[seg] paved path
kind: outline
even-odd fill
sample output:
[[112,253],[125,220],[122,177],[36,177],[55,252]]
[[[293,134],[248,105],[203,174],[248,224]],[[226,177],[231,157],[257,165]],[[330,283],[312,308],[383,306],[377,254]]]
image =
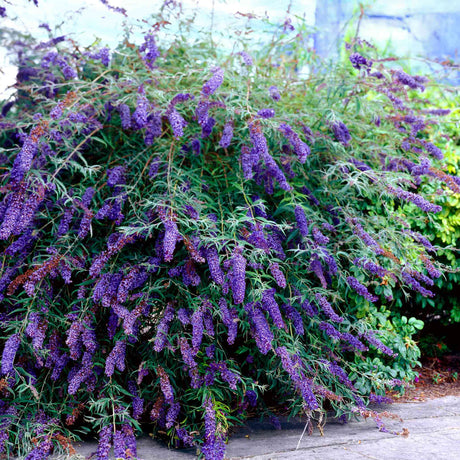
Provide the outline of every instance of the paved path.
[[[400,431],[404,428],[409,429],[409,435],[405,437],[379,432],[374,421],[370,419],[350,422],[346,424],[333,420],[329,421],[324,428],[324,437],[316,428],[311,436],[304,435],[299,443],[305,425],[299,421],[282,421],[283,430],[274,430],[271,424],[251,421],[230,439],[227,449],[227,458],[235,460],[249,459],[254,460],[355,460],[369,459],[386,460],[460,460],[460,397],[448,396],[442,398],[416,403],[398,403],[383,408],[403,418],[403,422],[388,420],[387,424],[390,429]],[[141,460],[196,460],[195,450],[169,450],[158,442],[147,438],[141,438],[138,444],[138,455]],[[77,447],[77,452],[85,456],[96,450],[96,443],[85,443]]]

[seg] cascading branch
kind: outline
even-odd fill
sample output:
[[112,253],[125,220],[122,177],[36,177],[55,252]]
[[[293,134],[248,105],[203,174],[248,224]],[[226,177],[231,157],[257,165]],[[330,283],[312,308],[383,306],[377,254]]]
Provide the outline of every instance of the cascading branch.
[[[441,276],[433,256],[435,249],[423,235],[414,232],[385,202],[411,202],[426,214],[440,210],[435,197],[418,195],[419,176],[430,175],[444,194],[457,193],[460,181],[435,166],[442,153],[430,137],[436,120],[416,109],[409,90],[422,90],[426,81],[358,55],[359,43],[351,45],[350,65],[303,81],[293,70],[300,62],[295,50],[287,55],[278,50],[259,50],[255,57],[242,50],[230,56],[217,56],[214,46],[190,46],[179,40],[164,49],[152,30],[139,48],[127,42],[112,53],[106,48],[81,52],[62,41],[22,48],[16,95],[3,105],[1,124],[0,281],[1,390],[0,415],[0,453],[18,451],[30,459],[46,458],[58,447],[71,450],[69,440],[81,429],[94,429],[99,439],[98,460],[108,459],[111,446],[119,458],[136,458],[135,434],[147,425],[179,446],[199,446],[206,459],[223,459],[228,425],[256,412],[270,414],[270,400],[288,406],[292,413],[311,417],[331,406],[337,410],[373,416],[383,430],[380,418],[366,407],[366,402],[384,401],[385,390],[402,383],[395,378],[359,376],[358,363],[378,355],[390,368],[398,350],[391,348],[397,331],[373,330],[369,318],[356,312],[372,302],[378,308],[391,302],[391,289],[408,288],[429,296],[433,278]],[[355,386],[361,378],[374,390],[369,394]],[[203,48],[209,51],[210,65],[203,64]]]

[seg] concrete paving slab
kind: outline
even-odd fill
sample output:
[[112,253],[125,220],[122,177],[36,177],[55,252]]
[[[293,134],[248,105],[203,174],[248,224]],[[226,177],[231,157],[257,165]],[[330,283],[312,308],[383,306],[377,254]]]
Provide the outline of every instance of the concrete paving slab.
[[[306,422],[299,419],[281,419],[282,430],[275,430],[270,423],[257,420],[251,420],[233,435],[227,446],[227,458],[231,460],[317,460],[358,460],[365,459],[388,460],[460,460],[460,397],[448,396],[443,398],[413,403],[399,403],[375,409],[379,411],[386,410],[401,417],[403,422],[385,419],[388,429],[399,431],[406,427],[409,431],[408,437],[397,436],[379,431],[372,419],[349,422],[345,424],[331,417],[324,428],[324,437],[316,428],[311,436],[301,436]],[[196,449],[173,450],[158,441],[145,437],[138,441],[138,455],[141,460],[191,460],[196,458]],[[72,457],[83,459],[97,450],[97,444],[88,442],[76,446],[79,457]]]

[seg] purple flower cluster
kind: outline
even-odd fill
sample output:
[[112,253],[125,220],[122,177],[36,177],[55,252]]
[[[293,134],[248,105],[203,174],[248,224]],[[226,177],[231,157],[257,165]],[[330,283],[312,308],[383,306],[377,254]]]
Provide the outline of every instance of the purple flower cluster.
[[123,339],[116,342],[114,347],[108,356],[105,363],[105,373],[109,378],[114,374],[115,368],[120,371],[124,371],[125,367],[125,363],[126,343]]
[[187,125],[187,123],[177,110],[173,107],[167,111],[167,116],[169,121],[175,138],[180,139],[184,134],[184,129]]
[[164,367],[158,366],[157,368],[157,372],[159,376],[160,380],[160,387],[163,394],[166,402],[170,404],[174,404],[174,392],[170,382],[169,377],[163,368]]
[[161,56],[159,51],[155,42],[155,38],[153,34],[149,33],[144,36],[144,43],[139,47],[139,51],[143,54],[142,58],[144,62],[149,69],[153,70],[156,59]]
[[286,329],[286,326],[282,318],[278,303],[276,301],[274,296],[277,290],[273,289],[268,289],[262,292],[262,296],[261,303],[263,310],[267,311],[272,319],[274,324],[280,329]]
[[230,144],[233,137],[233,123],[232,121],[228,121],[224,126],[222,134],[222,136],[219,142],[219,146],[223,148],[228,148]]
[[257,116],[261,118],[267,119],[272,118],[275,116],[275,109],[265,108],[263,109],[262,109],[257,112]]
[[242,51],[238,54],[240,54],[242,58],[245,65],[249,67],[253,65],[253,60],[251,56],[245,51]]
[[286,279],[283,273],[280,268],[278,263],[274,262],[272,263],[271,263],[269,267],[270,271],[278,286],[282,288],[285,288],[287,284]]
[[[425,297],[434,297],[434,293],[431,291],[422,286],[413,276],[413,271],[411,274],[406,271],[402,271],[401,275],[405,283],[407,283],[413,290],[417,291]],[[430,279],[431,283],[429,284],[432,284],[432,282]]]
[[276,349],[275,353],[280,357],[283,368],[289,375],[296,387],[300,392],[305,402],[310,410],[314,410],[318,409],[319,405],[313,392],[310,379],[307,379],[302,369],[302,364],[300,360],[298,360],[296,356],[291,356],[285,347],[281,346]]
[[316,243],[320,245],[327,245],[329,242],[329,238],[322,234],[322,233],[317,227],[313,227],[312,230],[312,235]]
[[228,336],[227,340],[229,345],[233,344],[236,338],[237,334],[238,313],[235,307],[228,308],[226,300],[222,297],[218,302],[223,324],[228,328]]
[[358,294],[362,296],[370,302],[374,302],[378,301],[378,297],[370,293],[366,287],[366,286],[362,285],[357,279],[351,276],[350,276],[348,277],[347,278],[347,282],[351,288],[355,290]]
[[437,213],[443,209],[440,205],[436,205],[430,202],[425,199],[420,195],[410,192],[406,191],[399,187],[388,186],[387,189],[390,193],[402,200],[408,201],[412,203],[418,207],[422,210],[426,212],[432,212]]
[[161,320],[158,324],[157,329],[156,335],[154,339],[154,348],[153,346],[154,351],[159,352],[164,348],[167,343],[167,337],[169,329],[170,322],[174,319],[174,308],[173,303],[169,302],[164,312],[163,318]]
[[401,84],[407,86],[412,89],[420,89],[422,92],[425,88],[423,84],[428,80],[424,77],[415,76],[415,77],[406,74],[403,70],[398,70],[394,72],[393,76],[396,81]]
[[177,241],[181,239],[181,236],[178,230],[177,225],[173,220],[166,220],[164,223],[165,231],[163,241],[163,247],[164,261],[168,262],[172,261],[174,252],[176,245]]
[[131,115],[129,106],[123,103],[122,103],[118,105],[118,111],[120,115],[121,124],[123,129],[126,130],[130,128],[131,126]]
[[131,118],[134,129],[141,129],[146,127],[150,108],[150,104],[145,95],[142,87],[140,87],[138,95],[136,108],[132,115],[132,118]]
[[365,339],[372,345],[383,353],[389,356],[395,356],[395,354],[390,348],[383,344],[380,340],[375,337],[375,333],[371,331],[368,331],[360,335]]
[[211,95],[220,87],[223,82],[224,77],[224,73],[222,69],[218,67],[213,69],[212,68],[213,76],[203,85],[202,92],[203,96],[207,97]]
[[297,222],[297,226],[302,236],[307,236],[309,232],[308,229],[308,225],[304,210],[302,206],[298,205],[295,208],[294,212],[296,221]]
[[257,346],[259,350],[262,354],[267,354],[271,350],[272,346],[272,342],[274,339],[273,333],[271,331],[268,323],[265,316],[261,310],[259,304],[254,304],[253,302],[246,304],[245,303],[244,308],[248,316],[251,327],[251,331],[254,338]]
[[206,460],[224,460],[225,446],[222,435],[216,434],[216,423],[214,406],[211,397],[207,397],[204,402],[205,414],[204,418],[205,420],[205,424],[204,443],[201,448],[201,451],[204,455]]
[[280,123],[279,129],[288,140],[292,146],[300,162],[300,163],[304,164],[306,160],[308,155],[310,154],[310,150],[306,143],[301,140],[299,136],[289,125],[285,123]]
[[345,146],[347,146],[348,145],[350,140],[351,140],[351,136],[347,127],[343,122],[336,122],[332,124],[332,130],[337,141],[341,143]]
[[337,315],[330,304],[325,297],[321,296],[318,292],[315,296],[315,297],[323,312],[333,321],[338,322],[340,323],[344,321],[344,318],[338,315]]
[[354,259],[353,264],[361,267],[375,275],[376,275],[382,278],[388,275],[394,278],[395,278],[395,275],[379,265],[369,260],[362,258],[360,259]]
[[193,332],[192,339],[192,345],[194,350],[198,350],[201,344],[203,336],[204,331],[203,314],[203,309],[200,305],[193,313],[191,317],[191,323]]
[[271,98],[275,101],[279,101],[281,98],[280,94],[277,87],[275,86],[271,86],[269,89],[269,93]]
[[282,305],[282,309],[284,310],[286,316],[292,323],[297,334],[301,336],[303,336],[305,331],[304,330],[303,320],[301,315],[290,303]]
[[5,342],[2,354],[1,367],[1,372],[3,375],[8,374],[13,372],[13,367],[15,358],[20,345],[21,341],[20,335],[17,333],[10,336]]
[[233,250],[232,261],[231,288],[233,295],[233,301],[235,304],[239,304],[243,303],[245,295],[246,285],[246,260],[242,254],[243,249],[238,246]]
[[358,53],[355,52],[350,55],[349,59],[353,67],[359,70],[362,66],[363,67],[367,70],[371,70],[370,69],[372,65],[372,61],[369,60],[364,57]]

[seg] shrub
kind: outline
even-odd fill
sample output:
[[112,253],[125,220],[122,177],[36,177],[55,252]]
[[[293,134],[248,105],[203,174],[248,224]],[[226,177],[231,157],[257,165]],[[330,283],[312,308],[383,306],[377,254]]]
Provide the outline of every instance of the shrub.
[[[276,40],[250,54],[239,43],[233,52],[219,52],[212,40],[187,41],[179,34],[161,47],[153,28],[139,47],[127,41],[112,52],[106,48],[83,50],[68,40],[23,46],[15,98],[3,104],[0,141],[2,160],[0,205],[2,381],[2,450],[31,451],[28,458],[47,457],[55,446],[68,447],[68,439],[95,429],[99,437],[98,459],[106,459],[111,445],[119,458],[136,457],[134,434],[147,427],[178,445],[197,445],[206,458],[223,458],[228,429],[253,412],[269,414],[275,403],[311,418],[333,407],[337,412],[371,414],[383,430],[381,418],[366,409],[367,400],[382,400],[386,388],[400,385],[419,356],[406,344],[420,324],[412,320],[388,322],[386,311],[394,289],[410,289],[431,297],[427,284],[438,275],[431,245],[393,210],[392,202],[412,202],[430,223],[440,208],[437,194],[418,195],[417,180],[429,171],[428,158],[442,158],[441,150],[420,136],[430,119],[415,109],[413,100],[426,82],[361,54],[359,41],[349,46],[351,64],[302,76],[297,70],[311,62],[302,35],[285,27]],[[438,169],[433,180],[456,190],[457,181]]]

